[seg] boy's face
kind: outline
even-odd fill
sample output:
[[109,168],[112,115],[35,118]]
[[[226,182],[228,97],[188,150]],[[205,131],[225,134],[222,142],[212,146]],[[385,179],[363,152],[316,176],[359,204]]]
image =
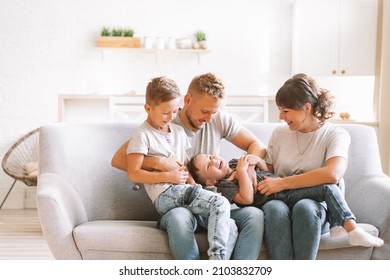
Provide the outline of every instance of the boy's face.
[[230,170],[228,163],[225,159],[215,155],[200,154],[195,157],[194,164],[198,171],[199,177],[204,179],[206,182],[210,180],[210,185],[215,183],[215,181],[219,181],[225,177],[229,174]]
[[147,121],[150,125],[156,129],[161,130],[165,130],[170,122],[175,118],[178,111],[179,105],[179,98],[178,98],[165,102],[161,102],[160,104],[152,106],[148,104],[145,104],[145,109],[148,115]]

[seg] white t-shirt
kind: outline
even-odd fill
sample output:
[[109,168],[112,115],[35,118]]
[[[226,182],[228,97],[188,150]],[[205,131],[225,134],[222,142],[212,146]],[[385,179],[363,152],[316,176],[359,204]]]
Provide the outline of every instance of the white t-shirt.
[[[171,157],[176,159],[182,163],[188,161],[187,151],[192,147],[182,127],[175,124],[169,124],[170,132],[165,132],[155,129],[145,121],[133,134],[130,138],[129,144],[127,150],[127,154],[136,153],[144,154],[146,156]],[[172,184],[168,182],[169,183],[149,184],[144,184],[146,191],[153,202],[160,193],[167,189]]]
[[232,115],[220,110],[214,116],[210,123],[205,123],[202,128],[195,132],[185,127],[178,114],[172,122],[184,128],[184,130],[191,142],[192,149],[188,154],[190,158],[194,155],[202,153],[219,155],[220,151],[220,146],[222,138],[223,139],[230,141],[238,134],[242,127],[242,126],[238,121],[234,119]]
[[305,133],[290,130],[287,126],[281,126],[276,128],[271,136],[268,146],[266,158],[266,162],[273,165],[274,173],[280,177],[284,177],[299,174],[325,166],[325,161],[333,157],[338,156],[348,159],[348,151],[350,143],[350,137],[347,131],[333,124],[325,123],[322,127],[313,132]]

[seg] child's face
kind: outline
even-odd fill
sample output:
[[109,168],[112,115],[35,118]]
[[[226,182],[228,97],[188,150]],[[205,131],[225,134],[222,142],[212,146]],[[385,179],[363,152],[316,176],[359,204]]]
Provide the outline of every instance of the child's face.
[[148,104],[145,104],[145,109],[148,114],[148,118],[147,119],[148,123],[156,129],[161,130],[162,130],[166,129],[169,123],[175,118],[178,111],[179,105],[179,98],[178,98],[165,102],[161,102],[160,104],[152,106]]
[[[228,163],[225,159],[215,155],[200,154],[195,157],[194,164],[198,171],[199,177],[204,179],[206,181],[217,181],[225,177],[229,174],[230,170]],[[210,183],[213,184],[214,182]]]

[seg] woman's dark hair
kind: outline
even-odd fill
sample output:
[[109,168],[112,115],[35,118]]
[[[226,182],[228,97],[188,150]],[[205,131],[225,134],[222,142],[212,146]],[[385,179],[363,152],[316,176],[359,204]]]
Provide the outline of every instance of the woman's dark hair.
[[296,110],[302,110],[307,102],[312,105],[312,111],[315,117],[319,119],[321,123],[335,115],[334,109],[333,96],[331,96],[328,90],[320,88],[315,81],[315,80],[304,74],[300,73],[287,80],[284,84],[278,91],[275,98],[276,103],[278,107],[284,107]]

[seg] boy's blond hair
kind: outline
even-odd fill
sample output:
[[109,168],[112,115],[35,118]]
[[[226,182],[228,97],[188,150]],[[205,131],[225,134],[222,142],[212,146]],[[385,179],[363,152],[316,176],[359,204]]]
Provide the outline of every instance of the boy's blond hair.
[[146,90],[146,103],[152,106],[156,106],[163,102],[166,102],[180,97],[180,91],[175,81],[166,77],[162,76],[163,77],[157,77],[152,79],[148,84]]

